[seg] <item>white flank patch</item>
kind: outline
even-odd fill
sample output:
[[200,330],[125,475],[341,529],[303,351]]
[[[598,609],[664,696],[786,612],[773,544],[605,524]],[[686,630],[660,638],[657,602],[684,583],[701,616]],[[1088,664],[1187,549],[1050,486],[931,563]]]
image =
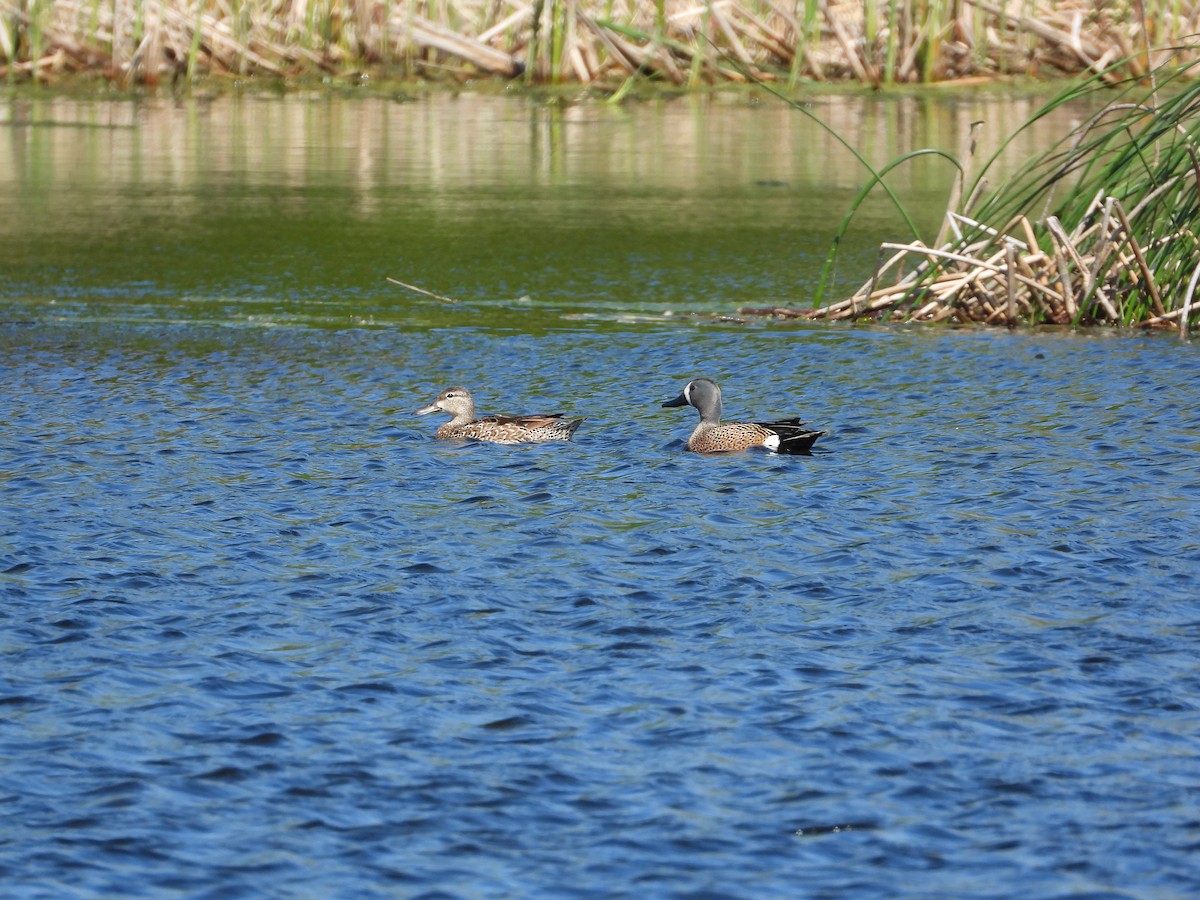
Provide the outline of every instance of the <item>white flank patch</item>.
[[780,445],[780,439],[779,435],[772,433],[763,442],[763,446],[773,451],[777,451]]

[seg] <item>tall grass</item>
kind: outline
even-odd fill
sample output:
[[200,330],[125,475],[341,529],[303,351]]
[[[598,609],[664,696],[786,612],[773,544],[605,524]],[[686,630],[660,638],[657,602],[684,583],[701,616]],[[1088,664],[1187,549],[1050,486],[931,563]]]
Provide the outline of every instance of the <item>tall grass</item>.
[[521,73],[534,83],[579,82],[612,91],[634,79],[695,85],[757,78],[790,82],[852,78],[874,83],[924,82],[1009,73],[1106,72],[1110,80],[1143,73],[1162,63],[1169,47],[1179,63],[1197,58],[1200,48],[1193,37],[1200,29],[1200,0],[928,0],[478,0],[0,0],[0,72],[53,80],[64,73],[108,67],[111,77],[131,82],[219,74],[286,76],[308,73],[349,77],[365,71],[392,77],[472,78],[484,74],[511,77]]
[[[989,170],[1005,149],[1002,145],[975,175],[962,177],[947,214],[946,240],[929,247],[917,241],[883,243],[880,264],[873,278],[849,299],[807,310],[770,310],[774,314],[819,319],[885,319],[1020,324],[1173,326],[1185,336],[1200,313],[1194,297],[1200,275],[1200,84],[1191,76],[1196,65],[1157,70],[1154,81],[1130,78],[1102,108],[1027,167],[989,191],[986,187]],[[1112,91],[1107,70],[1065,90],[1036,113],[1025,128],[1064,104]],[[973,171],[973,159],[960,160],[961,172]]]

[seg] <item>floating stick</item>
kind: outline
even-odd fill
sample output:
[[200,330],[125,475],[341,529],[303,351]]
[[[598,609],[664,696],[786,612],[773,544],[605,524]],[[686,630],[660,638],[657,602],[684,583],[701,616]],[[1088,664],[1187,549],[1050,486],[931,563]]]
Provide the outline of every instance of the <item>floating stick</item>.
[[447,297],[398,280],[391,277],[386,277],[386,280],[409,290],[420,293],[451,304],[457,304],[459,301],[453,298]]

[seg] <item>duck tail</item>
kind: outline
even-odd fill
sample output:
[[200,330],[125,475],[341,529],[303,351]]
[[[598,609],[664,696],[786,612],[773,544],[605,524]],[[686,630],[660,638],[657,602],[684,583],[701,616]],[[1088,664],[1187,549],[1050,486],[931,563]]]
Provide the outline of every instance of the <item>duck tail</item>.
[[779,436],[780,442],[775,451],[780,454],[807,455],[811,453],[811,449],[816,440],[828,433],[826,431],[809,429],[804,427],[805,423],[798,418],[772,423],[762,423],[763,427]]

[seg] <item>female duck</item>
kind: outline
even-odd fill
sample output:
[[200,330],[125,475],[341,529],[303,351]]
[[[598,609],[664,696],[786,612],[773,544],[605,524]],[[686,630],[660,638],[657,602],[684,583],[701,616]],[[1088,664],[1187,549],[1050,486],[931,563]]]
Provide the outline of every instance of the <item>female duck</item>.
[[537,443],[569,440],[585,418],[565,419],[564,414],[476,417],[473,397],[466,388],[454,387],[441,392],[431,404],[415,411],[416,416],[442,411],[450,414],[452,418],[437,429],[435,437],[439,439],[470,439],[502,444]]

